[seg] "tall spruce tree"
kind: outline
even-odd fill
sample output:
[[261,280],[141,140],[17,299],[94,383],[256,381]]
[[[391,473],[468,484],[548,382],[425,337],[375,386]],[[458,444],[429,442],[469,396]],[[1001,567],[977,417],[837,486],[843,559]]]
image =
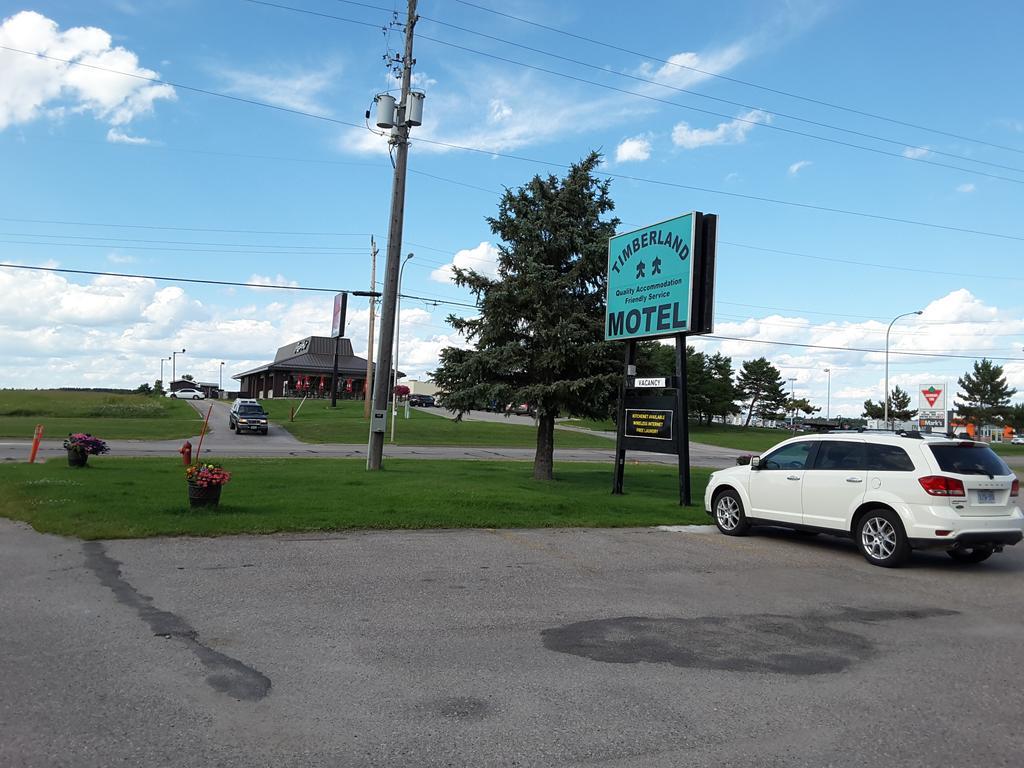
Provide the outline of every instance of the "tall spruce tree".
[[959,386],[963,391],[957,393],[957,410],[960,416],[979,427],[1005,418],[1010,410],[1010,400],[1018,390],[1009,387],[1002,367],[984,357],[980,362],[974,361],[973,372],[969,372],[958,379]]
[[506,190],[499,203],[498,216],[487,219],[493,233],[498,236],[498,275],[492,279],[471,269],[453,268],[455,283],[473,291],[480,309],[472,318],[449,317],[448,322],[474,345],[474,349],[448,348],[441,352],[439,368],[432,374],[447,407],[462,411],[479,408],[490,401],[529,403],[536,409],[538,426],[533,478],[545,481],[553,479],[554,419],[560,414],[603,419],[611,409],[621,365],[621,346],[604,342],[604,311],[608,241],[619,223],[617,218],[601,218],[615,207],[609,195],[609,182],[597,179],[593,173],[601,157],[594,151],[570,169],[564,178],[537,176],[517,190]]
[[749,401],[747,417],[744,426],[749,426],[751,419],[755,415],[764,420],[779,418],[785,407],[789,397],[784,390],[784,383],[780,371],[765,358],[762,357],[754,360],[745,361],[737,378],[737,387],[742,397]]

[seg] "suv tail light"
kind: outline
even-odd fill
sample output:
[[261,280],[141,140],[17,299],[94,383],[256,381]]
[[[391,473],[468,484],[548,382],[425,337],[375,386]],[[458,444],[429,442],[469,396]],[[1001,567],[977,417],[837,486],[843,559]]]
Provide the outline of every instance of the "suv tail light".
[[942,476],[926,476],[919,478],[919,482],[922,487],[929,495],[947,497],[966,497],[965,488],[963,482],[959,479]]
[[1010,496],[1013,497],[1019,497],[1020,484],[1018,479],[1014,478],[1012,482]]

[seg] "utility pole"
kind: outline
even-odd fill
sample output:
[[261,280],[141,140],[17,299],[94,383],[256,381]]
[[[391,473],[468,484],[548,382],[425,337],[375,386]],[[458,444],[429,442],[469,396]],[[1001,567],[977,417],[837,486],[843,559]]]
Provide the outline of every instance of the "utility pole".
[[408,0],[402,77],[401,96],[391,140],[396,148],[387,257],[382,299],[381,328],[377,359],[383,374],[375,376],[373,392],[373,415],[371,419],[367,463],[367,470],[381,470],[385,434],[392,355],[404,217],[404,204],[408,149],[409,126],[405,117],[409,107],[413,60],[413,38],[416,16],[417,0]]
[[[373,385],[373,350],[375,330],[375,317],[376,299],[371,295],[369,309],[369,321],[366,377],[364,387],[364,419],[369,419],[370,414]],[[371,280],[370,289],[371,293],[376,293],[376,259],[378,251],[373,237],[371,234]]]

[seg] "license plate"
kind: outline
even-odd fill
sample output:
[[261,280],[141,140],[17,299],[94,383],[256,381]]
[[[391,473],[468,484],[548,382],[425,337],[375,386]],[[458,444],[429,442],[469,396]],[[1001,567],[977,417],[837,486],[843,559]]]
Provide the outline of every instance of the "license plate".
[[978,493],[978,502],[982,504],[991,504],[995,503],[995,492],[990,490],[980,490]]

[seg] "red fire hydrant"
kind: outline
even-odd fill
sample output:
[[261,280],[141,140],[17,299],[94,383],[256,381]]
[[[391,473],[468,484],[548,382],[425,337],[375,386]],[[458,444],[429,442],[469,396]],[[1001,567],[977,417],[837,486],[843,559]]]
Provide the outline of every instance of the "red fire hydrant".
[[179,452],[182,456],[183,464],[186,466],[190,465],[192,461],[192,445],[190,441],[186,441],[179,450]]

